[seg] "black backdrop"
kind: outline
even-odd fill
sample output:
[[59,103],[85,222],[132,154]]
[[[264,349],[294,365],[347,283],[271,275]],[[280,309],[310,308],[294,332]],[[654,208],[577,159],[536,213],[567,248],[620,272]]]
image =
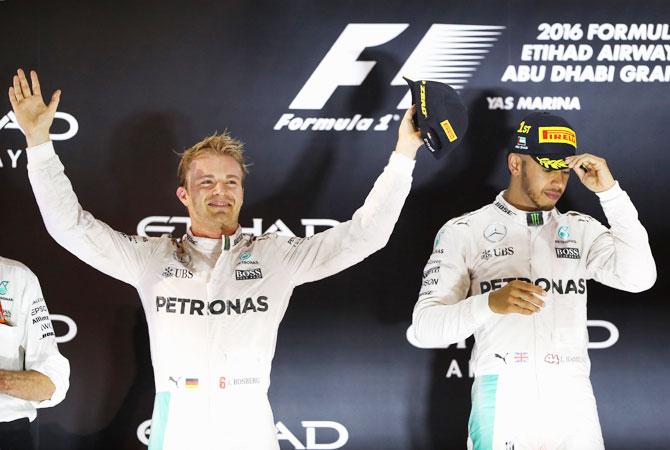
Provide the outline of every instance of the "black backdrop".
[[[182,234],[184,212],[174,195],[177,152],[216,130],[227,128],[246,143],[248,157],[254,164],[247,185],[241,225],[264,231],[274,226],[302,236],[308,231],[302,219],[346,220],[361,203],[392,149],[406,88],[396,80],[399,74],[444,80],[460,87],[470,112],[470,130],[461,148],[439,162],[420,153],[412,192],[388,246],[351,270],[297,289],[279,334],[270,394],[285,449],[446,449],[465,447],[470,381],[467,366],[471,342],[444,350],[419,350],[404,338],[434,235],[445,220],[488,203],[507,183],[503,149],[512,126],[531,109],[553,109],[576,126],[580,150],[602,155],[634,201],[649,232],[660,275],[654,289],[634,296],[590,283],[590,336],[607,348],[591,350],[592,374],[607,449],[670,448],[670,386],[665,267],[667,259],[668,150],[670,30],[662,21],[670,16],[667,2],[429,1],[250,2],[238,1],[87,2],[1,0],[0,9],[0,73],[7,87],[15,67],[38,69],[44,90],[63,89],[60,113],[53,129],[57,149],[83,205],[99,218],[127,233],[161,234],[161,226]],[[44,229],[26,177],[25,143],[5,104],[0,111],[0,184],[2,191],[2,255],[23,261],[39,275],[61,342],[60,349],[72,364],[71,388],[63,405],[39,412],[43,449],[141,449],[151,412],[153,384],[146,326],[135,290],[89,268],[54,243]],[[595,197],[573,179],[559,209],[576,209],[605,220]],[[357,115],[372,122],[320,121],[316,131],[310,118],[354,119]],[[565,71],[579,72],[577,79],[559,78]],[[307,442],[311,427],[317,439]]]

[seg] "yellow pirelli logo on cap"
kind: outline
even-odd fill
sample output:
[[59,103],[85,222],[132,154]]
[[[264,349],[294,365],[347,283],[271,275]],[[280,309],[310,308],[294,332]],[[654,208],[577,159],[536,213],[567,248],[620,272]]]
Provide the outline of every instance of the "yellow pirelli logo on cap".
[[571,145],[576,148],[576,134],[572,129],[565,127],[539,127],[539,143],[562,143]]
[[440,124],[450,142],[453,142],[458,138],[453,128],[448,119],[443,121]]
[[425,81],[421,80],[420,91],[420,106],[421,112],[424,118],[427,118],[428,116],[426,104],[426,86]]

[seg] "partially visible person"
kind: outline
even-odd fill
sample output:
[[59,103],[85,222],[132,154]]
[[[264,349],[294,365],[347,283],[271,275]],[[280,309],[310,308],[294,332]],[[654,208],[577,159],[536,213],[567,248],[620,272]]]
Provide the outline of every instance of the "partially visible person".
[[39,441],[35,426],[31,426],[37,415],[36,409],[55,406],[63,400],[69,387],[70,366],[67,359],[59,353],[48,311],[37,277],[25,265],[13,260],[0,257],[0,450],[23,450],[38,449]]

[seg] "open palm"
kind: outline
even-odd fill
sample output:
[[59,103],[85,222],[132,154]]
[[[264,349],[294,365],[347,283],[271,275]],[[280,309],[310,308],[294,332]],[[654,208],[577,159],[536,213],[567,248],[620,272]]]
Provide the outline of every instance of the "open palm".
[[23,70],[19,69],[13,79],[13,85],[9,89],[9,99],[18,123],[25,134],[28,142],[28,146],[33,146],[38,145],[49,140],[49,130],[54,118],[60,99],[61,90],[57,90],[52,96],[48,106],[44,101],[42,96],[38,77],[35,71],[30,71],[32,90],[30,86]]

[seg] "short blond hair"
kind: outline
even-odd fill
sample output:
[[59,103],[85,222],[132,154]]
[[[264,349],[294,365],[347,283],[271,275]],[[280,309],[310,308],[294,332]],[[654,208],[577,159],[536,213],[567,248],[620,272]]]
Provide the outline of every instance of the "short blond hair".
[[222,134],[215,133],[205,138],[183,152],[179,161],[177,173],[179,186],[186,187],[186,176],[193,161],[199,157],[205,155],[229,156],[235,159],[239,164],[243,174],[242,182],[248,173],[248,166],[245,162],[243,151],[244,144],[240,140],[233,138],[226,129]]

